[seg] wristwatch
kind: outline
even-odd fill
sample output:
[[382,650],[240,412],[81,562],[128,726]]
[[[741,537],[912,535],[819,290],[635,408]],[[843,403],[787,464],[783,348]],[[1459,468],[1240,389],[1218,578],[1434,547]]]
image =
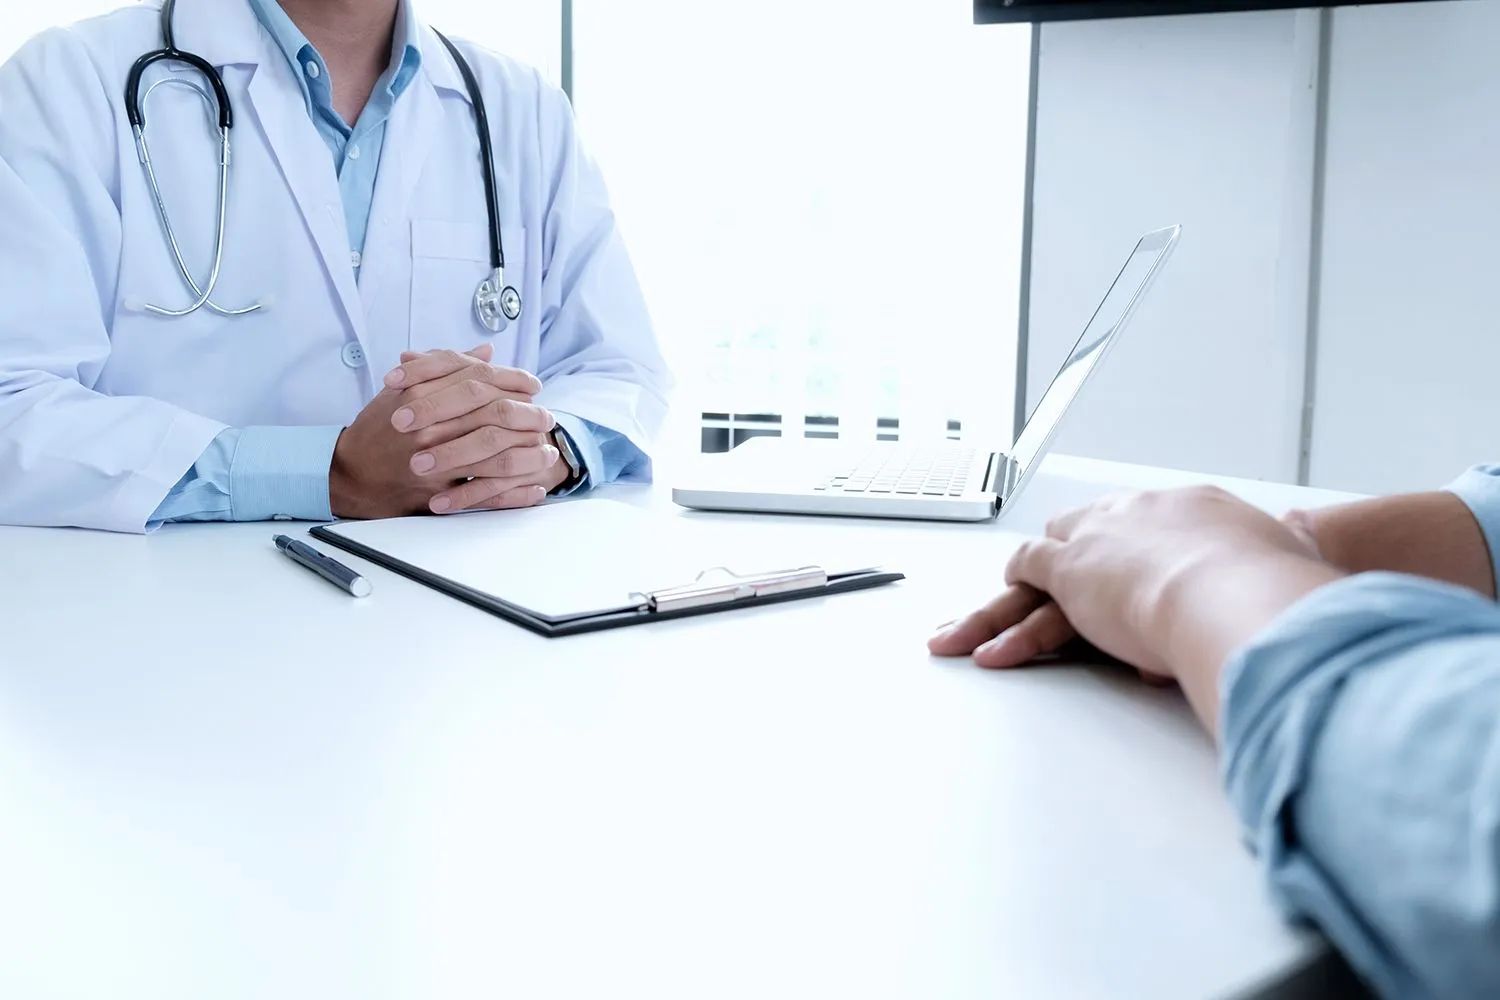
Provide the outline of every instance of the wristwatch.
[[563,496],[575,490],[582,484],[587,472],[567,431],[558,425],[553,434],[553,439],[558,449],[561,459],[569,469],[569,476],[551,492],[556,496]]

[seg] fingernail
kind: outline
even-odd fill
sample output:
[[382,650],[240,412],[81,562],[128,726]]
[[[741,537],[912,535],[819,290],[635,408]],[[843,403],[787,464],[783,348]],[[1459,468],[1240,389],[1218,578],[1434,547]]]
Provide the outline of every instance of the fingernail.
[[941,626],[932,637],[933,640],[943,640],[949,638],[957,629],[956,623],[951,623],[945,626]]
[[445,496],[439,496],[432,500],[430,506],[435,513],[443,513],[448,511],[452,506],[452,500]]
[[984,654],[997,654],[1003,652],[1009,643],[1010,639],[1010,632],[1003,632],[1000,635],[978,647],[975,651],[975,655]]
[[402,384],[405,380],[406,374],[402,368],[398,367],[390,372],[386,375],[384,381],[387,386],[394,387]]
[[436,464],[435,457],[429,453],[420,453],[412,458],[411,463],[411,467],[414,472],[418,474],[424,474],[432,470]]
[[535,502],[540,502],[546,498],[546,490],[540,486],[534,486],[532,489],[532,494]]
[[547,466],[555,464],[559,457],[559,453],[557,449],[550,445],[543,447],[544,458]]
[[392,423],[399,430],[403,430],[412,425],[415,419],[413,411],[409,408],[402,408],[395,411],[392,417]]

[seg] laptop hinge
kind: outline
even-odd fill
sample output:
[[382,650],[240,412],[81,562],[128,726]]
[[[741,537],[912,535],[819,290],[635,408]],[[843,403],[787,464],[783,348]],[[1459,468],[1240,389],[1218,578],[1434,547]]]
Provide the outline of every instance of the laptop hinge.
[[995,494],[1003,503],[1014,484],[1013,472],[1016,464],[1011,457],[1002,453],[992,453],[985,481],[984,491]]
[[1005,456],[997,452],[991,452],[983,486],[983,492],[999,495],[1000,472],[1006,460]]

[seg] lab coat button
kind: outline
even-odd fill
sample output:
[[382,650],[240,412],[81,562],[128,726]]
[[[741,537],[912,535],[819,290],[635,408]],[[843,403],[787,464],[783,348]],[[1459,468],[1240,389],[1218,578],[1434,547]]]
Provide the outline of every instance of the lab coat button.
[[320,70],[317,64],[312,61],[308,61],[305,65],[305,71],[308,77],[312,79],[317,79],[320,75]]
[[358,369],[364,367],[366,359],[363,349],[358,343],[351,342],[345,345],[342,350],[341,355],[344,364],[351,369]]
[[361,155],[361,147],[357,144],[350,144],[347,151],[348,157],[353,160],[358,160]]

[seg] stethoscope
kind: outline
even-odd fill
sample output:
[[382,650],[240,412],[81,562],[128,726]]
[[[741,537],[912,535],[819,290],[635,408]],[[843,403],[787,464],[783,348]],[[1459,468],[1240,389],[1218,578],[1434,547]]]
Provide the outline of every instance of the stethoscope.
[[[185,308],[173,309],[145,303],[142,309],[165,318],[188,316],[205,307],[224,317],[244,316],[266,308],[263,302],[239,308],[225,308],[212,300],[222,268],[233,118],[228,94],[218,71],[202,57],[176,47],[173,25],[176,0],[165,0],[160,14],[164,48],[143,54],[133,65],[127,77],[125,97],[126,113],[134,133],[139,159],[148,182],[171,254],[194,301]],[[154,169],[145,132],[144,104],[156,89],[164,85],[181,85],[200,95],[220,138],[217,219],[212,264],[208,278],[201,287],[186,265]],[[481,154],[489,231],[491,273],[478,285],[473,302],[478,322],[495,334],[522,315],[522,299],[515,287],[506,283],[504,250],[500,224],[494,160],[487,114],[478,82],[466,59],[445,35],[437,35],[456,62],[472,102]],[[142,94],[139,87],[145,70],[158,61],[175,61],[191,67],[205,79],[213,93],[192,81],[169,77],[156,81]]]

